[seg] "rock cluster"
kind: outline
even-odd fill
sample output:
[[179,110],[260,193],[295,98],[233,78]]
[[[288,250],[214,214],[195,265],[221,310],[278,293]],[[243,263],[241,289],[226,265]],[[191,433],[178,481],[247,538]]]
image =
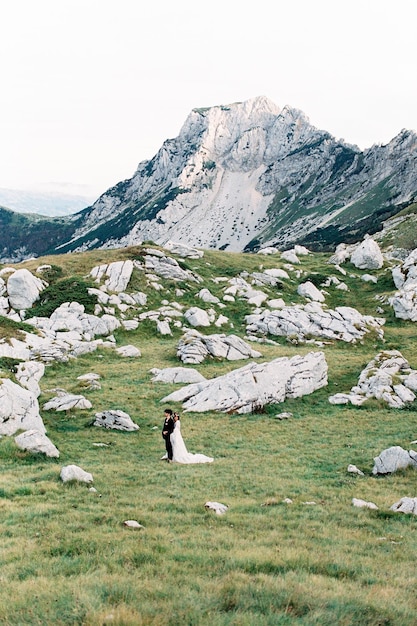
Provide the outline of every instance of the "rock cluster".
[[385,401],[390,408],[402,408],[407,404],[414,401],[417,388],[417,371],[411,369],[408,362],[398,350],[379,352],[375,358],[370,361],[361,373],[357,384],[347,393],[338,393],[328,398],[331,404],[351,404],[360,406],[370,398],[374,398]]
[[324,309],[319,302],[311,302],[305,305],[297,305],[285,306],[281,309],[272,311],[266,310],[258,314],[253,314],[246,317],[247,326],[246,330],[248,335],[273,335],[293,338],[298,342],[303,342],[312,337],[330,340],[339,340],[352,343],[362,340],[372,328],[382,339],[384,319],[360,314],[355,308],[342,306],[333,309]]
[[177,356],[183,363],[190,364],[196,364],[200,363],[209,356],[233,361],[242,359],[255,358],[262,356],[259,352],[254,350],[244,341],[236,335],[215,334],[209,335],[203,335],[194,329],[189,329],[178,342],[177,351]]

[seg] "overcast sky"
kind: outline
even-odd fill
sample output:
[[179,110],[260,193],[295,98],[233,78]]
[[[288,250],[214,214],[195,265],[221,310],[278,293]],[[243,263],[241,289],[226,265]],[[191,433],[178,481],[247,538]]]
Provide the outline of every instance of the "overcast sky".
[[236,0],[149,0],[0,0],[0,187],[59,189],[98,196],[114,184],[132,176],[139,162],[153,157],[165,139],[175,137],[192,108],[239,102],[263,94],[281,107],[288,104],[304,111],[313,125],[364,149],[375,143],[387,143],[403,128],[417,130],[416,32],[417,4],[414,0],[258,0],[249,3]]

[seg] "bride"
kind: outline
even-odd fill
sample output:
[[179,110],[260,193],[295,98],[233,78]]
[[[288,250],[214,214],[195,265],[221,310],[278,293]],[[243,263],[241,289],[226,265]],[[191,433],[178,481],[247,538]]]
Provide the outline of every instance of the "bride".
[[178,414],[174,412],[174,417],[175,427],[170,437],[173,450],[173,461],[179,463],[185,464],[208,463],[213,462],[214,459],[203,454],[195,454],[188,452],[182,437],[180,418]]

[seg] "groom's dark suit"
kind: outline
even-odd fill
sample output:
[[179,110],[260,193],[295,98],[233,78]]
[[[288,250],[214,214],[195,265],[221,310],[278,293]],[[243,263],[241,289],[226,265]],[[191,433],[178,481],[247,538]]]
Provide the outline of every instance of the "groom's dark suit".
[[173,454],[172,446],[170,436],[174,429],[175,423],[172,415],[167,415],[166,413],[162,431],[162,435],[165,441],[167,456],[168,460],[172,460]]

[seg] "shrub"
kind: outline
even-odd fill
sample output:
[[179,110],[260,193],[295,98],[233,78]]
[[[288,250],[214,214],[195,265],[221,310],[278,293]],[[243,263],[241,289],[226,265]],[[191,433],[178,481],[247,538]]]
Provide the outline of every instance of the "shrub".
[[68,278],[55,282],[44,290],[41,294],[39,300],[35,303],[30,311],[32,317],[43,316],[49,317],[55,309],[65,302],[77,302],[84,305],[86,313],[93,313],[96,302],[96,297],[88,293],[88,289],[94,285],[82,278],[74,276],[75,277]]

